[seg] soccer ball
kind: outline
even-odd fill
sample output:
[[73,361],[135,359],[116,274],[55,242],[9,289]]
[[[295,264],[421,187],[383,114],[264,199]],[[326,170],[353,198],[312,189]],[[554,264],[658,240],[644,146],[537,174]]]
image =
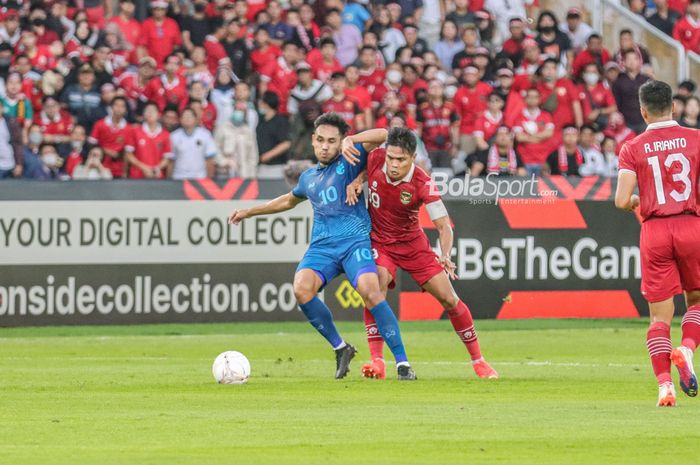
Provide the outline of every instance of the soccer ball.
[[251,371],[250,361],[240,352],[232,351],[226,351],[217,356],[212,367],[212,373],[216,381],[220,384],[242,384],[248,381]]

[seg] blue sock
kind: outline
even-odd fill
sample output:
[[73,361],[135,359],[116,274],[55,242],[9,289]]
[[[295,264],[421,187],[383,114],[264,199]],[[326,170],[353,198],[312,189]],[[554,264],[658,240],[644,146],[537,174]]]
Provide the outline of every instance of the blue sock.
[[305,304],[299,305],[308,320],[311,324],[331,345],[335,349],[340,347],[344,342],[337,330],[334,324],[331,312],[327,306],[316,296]]
[[388,303],[383,301],[370,310],[376,321],[377,327],[384,340],[394,356],[397,363],[407,362],[407,357],[400,333],[398,322]]

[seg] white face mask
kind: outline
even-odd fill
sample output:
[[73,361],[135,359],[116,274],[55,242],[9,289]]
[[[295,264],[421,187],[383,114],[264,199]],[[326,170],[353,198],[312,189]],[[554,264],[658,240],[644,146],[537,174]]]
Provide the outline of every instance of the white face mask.
[[583,76],[584,81],[589,85],[594,85],[598,83],[599,79],[599,77],[597,73],[585,73]]
[[402,74],[400,71],[396,70],[391,70],[386,73],[386,77],[388,81],[392,84],[397,84],[401,82],[402,78]]
[[450,100],[453,98],[457,91],[457,87],[455,86],[446,86],[444,90],[444,95],[446,99]]
[[42,155],[42,160],[45,165],[49,167],[53,167],[56,166],[57,162],[57,155],[53,153],[47,153],[49,154]]

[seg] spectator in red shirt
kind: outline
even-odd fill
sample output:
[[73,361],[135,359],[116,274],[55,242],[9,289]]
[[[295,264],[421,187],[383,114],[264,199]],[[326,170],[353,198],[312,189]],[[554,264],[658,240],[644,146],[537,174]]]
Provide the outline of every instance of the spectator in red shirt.
[[583,83],[579,86],[584,120],[588,124],[596,124],[598,128],[606,127],[608,118],[610,114],[617,111],[617,104],[610,88],[602,81],[599,66],[591,62],[583,68],[582,77]]
[[347,81],[346,94],[355,100],[358,104],[363,112],[364,116],[365,127],[370,128],[374,126],[374,112],[373,112],[371,95],[364,86],[359,85],[359,80],[360,76],[358,67],[354,65],[351,65],[346,68],[345,73],[346,79]]
[[144,120],[143,124],[134,126],[132,132],[134,152],[127,152],[127,159],[129,163],[129,177],[135,179],[165,179],[165,169],[168,164],[167,158],[171,153],[170,133],[159,124],[160,115],[157,104],[149,101],[144,108],[143,116]]
[[199,124],[208,130],[213,131],[217,116],[216,107],[209,102],[207,88],[200,82],[196,81],[191,84],[189,96],[189,104],[195,111],[199,120]]
[[439,80],[432,80],[428,88],[428,101],[422,104],[416,111],[417,132],[424,143],[429,155],[433,167],[449,167],[459,139],[459,119],[452,103],[445,101],[443,85]]
[[675,25],[673,31],[673,38],[679,41],[686,50],[693,51],[700,54],[700,0],[691,0],[686,9],[686,15],[679,20]]
[[166,58],[174,52],[175,47],[182,44],[181,33],[180,29],[177,23],[171,18],[166,17],[168,5],[167,1],[163,0],[154,0],[150,3],[152,10],[152,17],[147,18],[142,24],[140,43],[140,56],[150,56],[154,58],[160,69]]
[[72,117],[66,112],[61,109],[58,100],[52,96],[47,96],[42,99],[42,111],[35,113],[33,122],[41,128],[44,135],[44,142],[52,144],[64,144],[69,142],[74,123]]
[[295,40],[298,40],[300,46],[308,52],[311,51],[320,38],[320,28],[314,20],[315,14],[312,7],[307,3],[303,3],[299,8],[300,24],[301,28],[297,27],[295,31]]
[[[404,95],[399,93],[402,86],[402,81],[403,75],[401,65],[398,63],[393,63],[386,69],[385,79],[375,87],[372,97],[373,107],[378,107],[383,100],[385,95],[389,92],[396,92],[401,100],[401,110],[406,112],[406,106],[407,102],[404,99]],[[362,85],[362,81],[360,79],[360,85]]]
[[492,144],[495,136],[498,129],[504,125],[504,115],[502,111],[504,107],[504,100],[501,94],[494,92],[488,96],[488,105],[487,109],[475,124],[474,135],[477,150],[473,156],[468,159],[468,163],[470,167],[470,172],[472,176],[479,176],[483,171],[488,162],[489,148]]
[[307,56],[307,62],[312,68],[314,78],[319,80],[327,84],[329,83],[333,74],[344,71],[343,67],[337,59],[336,56],[337,49],[334,40],[330,37],[326,37],[320,41],[320,49],[313,49]]
[[75,31],[72,37],[66,43],[65,50],[69,59],[76,63],[88,62],[94,53],[94,48],[97,44],[99,37],[99,33],[91,28],[88,22],[84,21],[76,21],[75,26]]
[[606,63],[608,63],[611,59],[609,51],[603,47],[602,37],[598,33],[594,33],[589,36],[586,49],[577,54],[573,64],[573,76],[575,79],[579,79],[585,66],[589,64],[596,64],[601,70]]
[[267,30],[261,27],[256,30],[254,37],[257,47],[251,52],[250,57],[253,72],[260,72],[271,63],[276,61],[278,57],[282,56],[282,51],[275,45],[271,45],[270,36]]
[[115,178],[120,178],[126,176],[125,154],[134,151],[133,143],[132,128],[128,125],[125,117],[128,109],[128,103],[125,97],[118,96],[112,99],[110,106],[112,114],[96,122],[92,130],[89,141],[92,145],[96,144],[103,148],[105,153],[104,166],[110,170]]
[[204,43],[204,48],[206,52],[209,71],[213,77],[219,66],[231,66],[231,61],[221,41],[226,35],[226,25],[220,20],[215,20],[215,21],[212,27],[213,33],[206,36]]
[[141,35],[142,24],[134,18],[135,7],[134,0],[119,0],[119,15],[112,17],[109,21],[110,24],[114,24],[118,26],[122,34],[122,36],[134,49],[139,43],[139,39]]
[[48,46],[55,41],[60,41],[59,36],[52,29],[47,29],[46,24],[46,20],[43,18],[36,18],[31,21],[31,30],[36,36],[38,45],[44,45]]
[[489,85],[483,82],[479,81],[479,70],[474,66],[467,66],[464,70],[464,85],[459,88],[453,99],[455,110],[460,118],[460,132],[459,149],[467,155],[473,154],[476,149],[476,141],[474,136],[475,124],[477,120],[486,109],[488,96],[493,92],[493,88]]
[[625,119],[622,113],[619,112],[615,112],[610,115],[607,126],[603,130],[603,135],[614,139],[616,143],[617,153],[619,156],[619,151],[626,142],[636,137],[636,133],[626,125]]
[[402,68],[403,74],[402,84],[399,92],[403,97],[403,99],[406,103],[406,109],[412,116],[416,115],[417,102],[416,97],[416,93],[421,90],[428,90],[428,85],[424,80],[419,78],[418,68],[409,62],[408,64],[404,64]]
[[[572,81],[566,77],[557,79],[558,73],[558,60],[549,57],[540,68],[539,73],[540,81],[537,85],[541,96],[543,109],[550,112],[552,115],[556,128],[560,129],[568,125],[574,125],[577,127],[583,126],[583,116],[580,98],[580,93]],[[560,135],[555,131],[556,144],[559,145],[560,141]]]
[[268,90],[277,94],[280,100],[279,114],[283,116],[288,116],[287,104],[291,90],[297,85],[297,74],[294,69],[300,63],[300,59],[298,47],[293,42],[286,42],[283,47],[281,56],[274,61],[265,66],[261,72],[260,95]]
[[515,74],[519,77],[524,76],[523,80],[529,81],[530,76],[534,75],[539,66],[543,63],[544,59],[541,54],[539,46],[535,40],[528,38],[523,41],[522,46],[522,59],[517,69],[516,67]]
[[8,9],[4,16],[2,26],[0,26],[0,39],[3,42],[8,43],[13,47],[18,44],[21,36],[20,19],[18,10]]
[[185,81],[177,76],[177,72],[180,66],[180,58],[176,55],[170,55],[165,62],[165,73],[150,80],[143,94],[146,100],[153,100],[158,106],[160,111],[164,110],[166,105],[170,103],[177,106],[181,112],[187,104],[188,97],[186,85]]
[[510,37],[503,43],[502,50],[502,54],[509,58],[517,67],[522,59],[523,50],[522,45],[524,39],[533,38],[526,33],[525,24],[521,18],[516,17],[509,20],[509,27]]
[[52,68],[55,62],[48,45],[39,45],[37,42],[37,37],[33,31],[24,31],[18,48],[20,52],[27,56],[30,60],[34,69],[40,72],[42,72]]
[[542,168],[551,150],[552,145],[548,142],[554,133],[554,123],[550,114],[540,108],[541,100],[540,93],[537,88],[532,88],[527,91],[525,99],[526,107],[516,121],[513,129],[518,143],[517,149],[525,168],[527,176],[540,176]]
[[72,177],[76,167],[82,163],[87,153],[87,146],[86,142],[87,138],[84,126],[76,125],[72,130],[70,136],[70,147],[63,166],[63,171]]
[[389,91],[384,94],[382,105],[377,112],[378,116],[375,124],[377,128],[388,128],[393,117],[397,115],[402,115],[407,127],[412,130],[417,129],[417,124],[414,118],[403,110],[401,105],[401,101],[397,92],[393,91]]
[[324,113],[329,112],[335,112],[342,116],[345,121],[350,127],[348,134],[352,134],[363,131],[365,128],[363,114],[357,102],[346,94],[347,83],[345,74],[341,72],[337,72],[332,75],[331,80],[332,97],[322,104],[322,110]]
[[385,71],[378,68],[376,56],[377,56],[378,52],[376,48],[371,46],[363,46],[360,51],[359,56],[359,74],[358,85],[366,89],[370,95],[373,95],[375,91],[385,80]]
[[146,87],[155,74],[156,68],[155,60],[151,57],[142,57],[139,62],[139,66],[137,72],[128,71],[120,75],[117,81],[117,86],[121,89],[128,100],[132,111],[136,110],[147,101],[145,94]]

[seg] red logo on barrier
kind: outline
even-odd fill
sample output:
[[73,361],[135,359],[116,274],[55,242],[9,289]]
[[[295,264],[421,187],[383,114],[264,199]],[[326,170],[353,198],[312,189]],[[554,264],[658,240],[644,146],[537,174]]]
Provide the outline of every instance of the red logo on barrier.
[[221,187],[211,179],[187,180],[183,181],[183,189],[187,198],[191,200],[230,200],[234,199],[243,200],[250,200],[258,198],[259,194],[258,180],[253,180],[247,181],[241,178],[232,178]]
[[628,291],[624,290],[598,290],[594,291],[512,291],[504,301],[496,319],[554,318],[638,318],[639,314]]

